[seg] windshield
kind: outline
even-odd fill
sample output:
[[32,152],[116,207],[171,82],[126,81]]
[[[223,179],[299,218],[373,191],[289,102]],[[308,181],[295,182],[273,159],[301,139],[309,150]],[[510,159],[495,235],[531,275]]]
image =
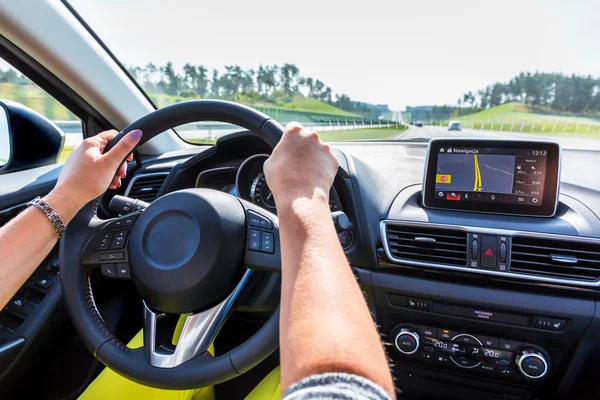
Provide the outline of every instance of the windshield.
[[[306,0],[301,2],[265,0],[238,1],[70,0],[73,6],[124,65],[158,107],[190,99],[213,98],[236,101],[261,110],[284,124],[294,120],[315,128],[326,141],[361,140],[428,140],[433,137],[490,137],[558,140],[565,147],[600,149],[600,25],[597,20],[600,10],[600,1],[519,0],[498,2],[474,0],[337,2]],[[187,141],[202,142],[232,131],[226,124],[195,124],[176,130]],[[462,130],[450,130],[458,121]]]

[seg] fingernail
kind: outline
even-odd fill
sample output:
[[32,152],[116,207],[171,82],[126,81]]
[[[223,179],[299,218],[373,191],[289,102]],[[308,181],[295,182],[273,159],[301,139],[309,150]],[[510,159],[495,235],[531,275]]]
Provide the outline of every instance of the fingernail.
[[137,129],[134,130],[129,133],[129,134],[132,140],[138,140],[142,137],[143,133],[141,130]]

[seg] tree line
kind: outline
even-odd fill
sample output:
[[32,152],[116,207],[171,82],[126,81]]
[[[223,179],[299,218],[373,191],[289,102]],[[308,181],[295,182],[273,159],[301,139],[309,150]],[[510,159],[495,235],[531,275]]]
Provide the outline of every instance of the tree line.
[[600,111],[600,80],[591,76],[582,76],[573,74],[569,76],[561,73],[539,73],[523,72],[506,82],[498,82],[474,93],[470,91],[464,94],[457,102],[459,108],[464,107],[483,109],[500,105],[509,102],[517,102],[542,107],[548,107],[556,111],[579,112],[595,112]]
[[[238,65],[225,66],[223,70],[213,69],[209,71],[205,66],[186,63],[181,70],[177,71],[172,62],[168,62],[163,66],[158,66],[151,62],[142,67],[131,65],[126,68],[145,91],[155,94],[163,94],[188,98],[212,98],[254,103],[261,101],[275,103],[279,101],[288,102],[293,100],[295,96],[300,95],[314,98],[349,112],[354,112],[369,117],[380,117],[382,106],[354,101],[346,94],[334,94],[332,89],[319,79],[303,76],[296,65],[287,63],[280,65],[260,65],[255,69],[245,69]],[[383,106],[388,112],[387,106]]]

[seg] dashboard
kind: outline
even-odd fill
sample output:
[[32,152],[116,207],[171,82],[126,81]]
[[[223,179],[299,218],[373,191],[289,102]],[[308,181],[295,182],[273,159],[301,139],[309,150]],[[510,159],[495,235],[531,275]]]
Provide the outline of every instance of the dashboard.
[[[495,185],[483,169],[479,174],[459,172],[455,176],[469,184],[464,187],[444,187],[440,175],[449,175],[448,156],[427,180],[428,142],[344,142],[331,146],[341,165],[332,189],[330,209],[346,213],[349,223],[343,248],[388,347],[396,382],[405,395],[428,398],[477,399],[589,398],[600,390],[594,371],[600,354],[600,234],[600,180],[581,171],[594,171],[600,159],[598,151],[562,148],[562,166],[554,172],[547,142],[534,144],[529,155],[516,152],[510,157],[526,157],[523,162],[509,165],[482,157],[476,163],[517,175],[518,165],[542,166],[544,184],[514,177],[509,190],[527,190],[527,184],[534,184],[526,196],[532,204],[526,210],[541,209],[532,198],[549,199],[552,206],[545,209],[544,216],[518,212],[518,198],[527,193],[510,193],[503,210],[488,210],[475,200],[465,210],[455,205],[465,201],[447,198],[448,193],[498,195],[509,195],[508,184]],[[262,168],[271,150],[259,139],[245,132],[220,139],[216,146],[166,154],[158,158],[146,157],[128,184],[125,194],[135,198],[152,192],[154,197],[184,188],[201,187],[228,192],[275,213],[276,208]],[[446,203],[431,204],[423,197],[424,189],[433,178],[432,195],[443,190]],[[476,169],[472,153],[467,160],[470,168]]]
[[[237,165],[209,169],[199,172],[196,178],[194,187],[199,188],[208,188],[222,191],[251,202],[273,213],[277,213],[275,201],[272,193],[267,183],[263,169],[263,164],[268,158],[270,154],[256,154],[244,159]],[[330,192],[329,206],[332,212],[342,210],[340,199],[334,187]]]

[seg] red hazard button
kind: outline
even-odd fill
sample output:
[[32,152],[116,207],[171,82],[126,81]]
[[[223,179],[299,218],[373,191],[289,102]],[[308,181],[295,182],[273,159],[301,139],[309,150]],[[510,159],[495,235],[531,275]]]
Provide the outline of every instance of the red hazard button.
[[482,268],[491,269],[497,269],[497,256],[498,242],[498,238],[494,236],[482,236],[482,247],[484,250],[482,255],[480,264]]

